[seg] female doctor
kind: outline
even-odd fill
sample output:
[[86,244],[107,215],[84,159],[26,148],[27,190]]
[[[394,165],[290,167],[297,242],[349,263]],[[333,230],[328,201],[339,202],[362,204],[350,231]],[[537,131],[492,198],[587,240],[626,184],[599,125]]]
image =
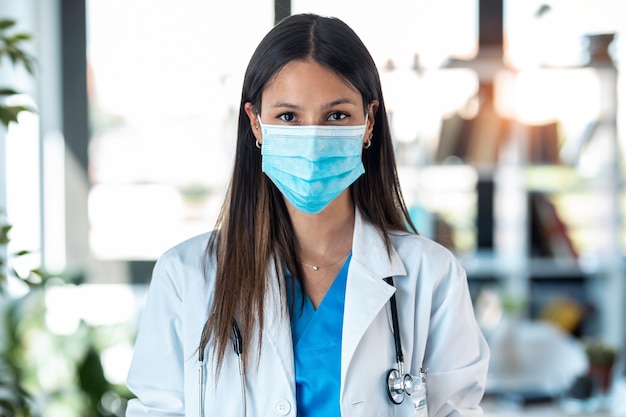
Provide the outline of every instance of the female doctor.
[[399,188],[389,127],[378,73],[372,58],[356,34],[340,20],[305,13],[285,18],[266,35],[252,56],[244,78],[238,126],[236,155],[230,185],[214,232],[195,237],[166,252],[157,262],[142,316],[127,384],[137,398],[129,401],[126,417],[153,416],[211,417],[216,416],[480,416],[489,351],[474,317],[465,274],[450,252],[415,232]]

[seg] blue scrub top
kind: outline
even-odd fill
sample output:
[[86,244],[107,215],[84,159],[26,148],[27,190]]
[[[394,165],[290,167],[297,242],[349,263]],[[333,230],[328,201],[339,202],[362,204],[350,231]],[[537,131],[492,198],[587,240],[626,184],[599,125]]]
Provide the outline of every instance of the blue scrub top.
[[[299,280],[295,280],[295,301],[291,319],[292,334],[295,363],[297,412],[298,417],[341,417],[339,398],[340,392],[342,332],[347,274],[351,257],[350,254],[316,311],[309,298],[303,294]],[[291,289],[289,284],[287,293],[291,298]]]

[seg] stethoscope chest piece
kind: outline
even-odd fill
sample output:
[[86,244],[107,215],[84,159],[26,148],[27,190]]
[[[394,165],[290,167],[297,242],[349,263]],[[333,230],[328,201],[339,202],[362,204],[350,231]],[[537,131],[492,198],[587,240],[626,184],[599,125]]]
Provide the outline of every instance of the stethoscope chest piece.
[[402,403],[405,397],[404,382],[400,372],[398,369],[390,369],[387,374],[387,391],[389,398],[394,404],[398,405]]

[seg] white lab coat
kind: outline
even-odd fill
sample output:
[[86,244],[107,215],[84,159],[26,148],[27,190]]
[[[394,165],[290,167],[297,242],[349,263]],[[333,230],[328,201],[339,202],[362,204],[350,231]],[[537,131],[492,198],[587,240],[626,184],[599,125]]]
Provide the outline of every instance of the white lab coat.
[[[353,252],[347,280],[342,344],[340,405],[342,416],[413,416],[413,403],[407,399],[399,406],[391,404],[386,392],[386,373],[396,365],[389,300],[395,289],[382,280],[390,275],[394,277],[406,371],[417,376],[420,367],[428,368],[427,397],[429,416],[481,416],[482,411],[479,405],[484,389],[489,357],[488,347],[476,323],[464,271],[448,250],[424,237],[398,232],[391,236],[393,250],[389,259],[382,237],[375,227],[364,221],[357,209],[353,240]],[[165,253],[157,263],[140,323],[133,360],[128,375],[128,387],[138,397],[129,402],[126,416],[199,416],[199,398],[198,343],[212,300],[215,265],[209,261],[205,278],[203,262],[208,233],[182,243]],[[268,295],[260,357],[253,361],[246,378],[247,417],[296,415],[295,376],[289,315],[282,313],[275,276]],[[205,417],[224,416],[238,417],[242,414],[241,393],[237,356],[229,348],[218,381],[212,366],[206,367],[202,391]],[[253,353],[257,341],[250,341]]]

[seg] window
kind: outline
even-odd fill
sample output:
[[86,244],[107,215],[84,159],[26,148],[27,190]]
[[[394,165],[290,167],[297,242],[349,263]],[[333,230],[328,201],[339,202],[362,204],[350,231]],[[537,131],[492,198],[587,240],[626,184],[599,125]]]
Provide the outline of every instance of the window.
[[113,0],[109,1],[88,1],[88,66],[89,100],[92,129],[89,175],[93,185],[89,195],[90,241],[92,251],[97,258],[107,260],[153,260],[170,246],[192,236],[211,229],[230,173],[241,84],[246,64],[259,40],[273,24],[273,4],[270,0],[246,2],[244,6],[237,2],[142,0],[132,1]]

